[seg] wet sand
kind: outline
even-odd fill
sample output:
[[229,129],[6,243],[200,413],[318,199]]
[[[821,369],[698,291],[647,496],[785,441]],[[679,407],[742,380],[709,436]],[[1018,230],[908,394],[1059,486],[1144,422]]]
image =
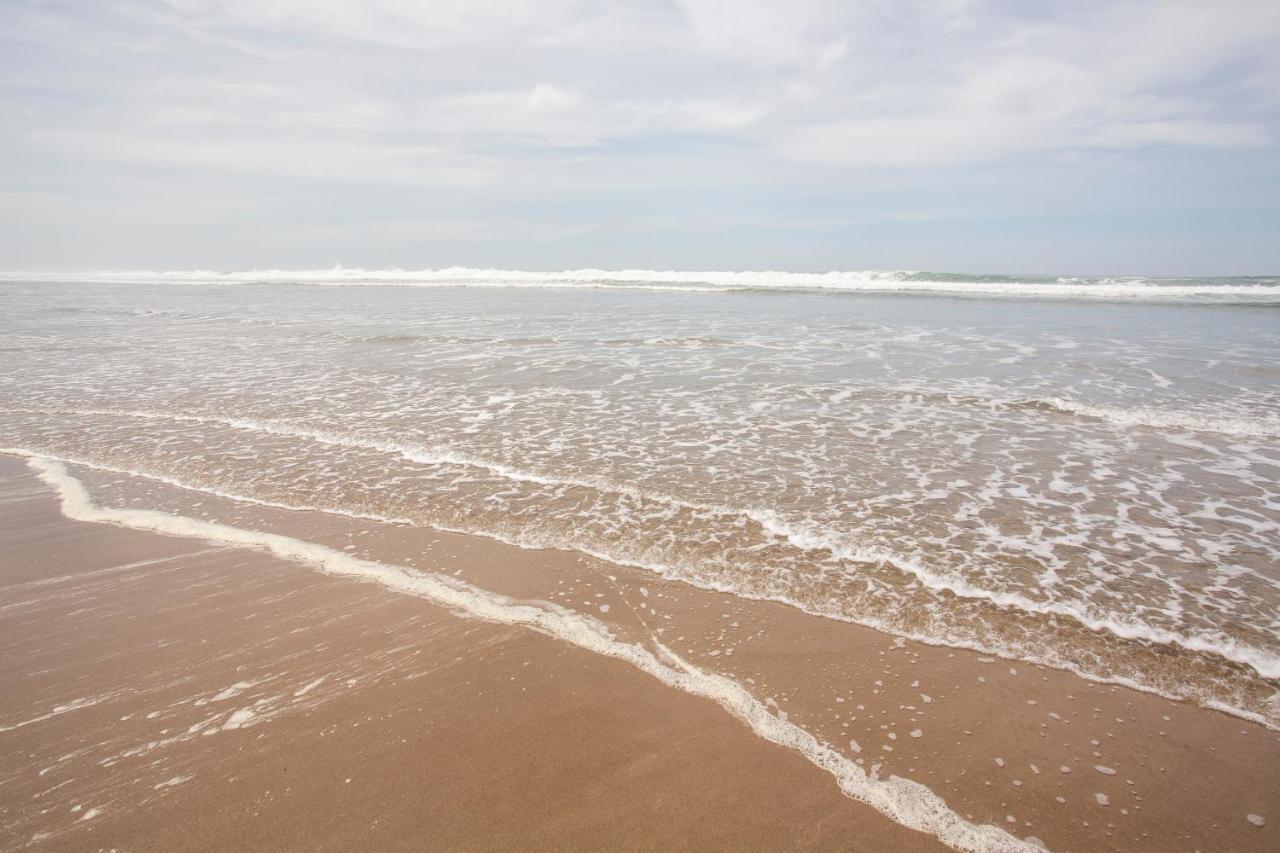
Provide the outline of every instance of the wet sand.
[[427,603],[366,584],[330,578],[260,553],[63,519],[53,494],[16,460],[4,459],[0,475],[0,850],[759,849],[940,849],[940,844],[842,796],[829,777],[800,756],[760,740],[714,704],[672,690],[619,661],[606,660],[528,630],[467,620]]
[[[530,630],[461,618],[430,603],[368,584],[333,578],[254,551],[64,519],[54,494],[18,460],[0,460],[0,686],[0,824],[3,849],[669,849],[937,849],[939,844],[840,794],[832,777],[796,753],[768,743],[710,701],[679,693],[620,661],[605,659]],[[523,551],[486,540],[307,513],[248,508],[203,497],[183,510],[462,577],[489,590],[606,612],[617,631],[662,639],[694,663],[732,676],[772,707],[883,778],[895,773],[927,785],[961,815],[1064,850],[1275,850],[1280,809],[1280,739],[1274,731],[1227,715],[1050,670],[899,640],[862,627],[810,617],[783,605],[745,601],[559,551]],[[104,504],[185,500],[162,489],[130,493],[100,477]]]

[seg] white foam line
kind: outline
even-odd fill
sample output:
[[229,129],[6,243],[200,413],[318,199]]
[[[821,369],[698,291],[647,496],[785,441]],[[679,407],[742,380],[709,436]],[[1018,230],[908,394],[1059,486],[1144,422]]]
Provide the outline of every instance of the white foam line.
[[223,490],[210,486],[197,486],[168,476],[90,461],[86,459],[61,455],[43,451],[37,452],[23,448],[0,447],[0,453],[25,458],[40,457],[68,464],[77,465],[96,470],[149,480],[189,491],[195,491],[211,496],[242,503],[294,512],[315,512],[388,524],[414,526],[414,522],[408,519],[341,509],[300,504],[287,504],[248,496]]
[[[1268,716],[1198,694],[1170,692],[1125,676],[1096,674],[1062,658],[986,644],[950,634],[942,637],[908,630],[867,613],[856,616],[819,608],[783,595],[754,593],[706,578],[690,578],[672,566],[636,560],[577,544],[531,541],[481,529],[458,528],[434,521],[415,522],[409,519],[355,512],[333,507],[281,503],[189,483],[166,476],[40,451],[0,447],[0,453],[26,458],[36,456],[78,466],[140,478],[241,503],[294,512],[314,512],[390,524],[417,526],[421,524],[443,533],[480,537],[525,550],[568,550],[608,563],[651,572],[671,581],[748,600],[778,603],[817,617],[854,624],[935,647],[963,649],[1015,661],[1027,662],[1064,670],[1091,682],[1116,685],[1177,701],[1188,701],[1279,731],[1280,726]],[[914,575],[932,589],[944,589],[960,597],[981,598],[998,607],[1033,610],[1043,615],[1060,615],[1075,619],[1091,630],[1106,632],[1115,624],[1130,635],[1121,638],[1158,644],[1161,640],[1143,631],[1151,626],[1137,627],[1105,620],[1093,626],[1077,617],[1077,610],[1046,610],[1046,606],[1013,593],[994,594],[960,581],[957,585],[912,561],[885,551],[861,549],[858,557],[837,544],[808,542],[808,534],[783,529],[772,512],[698,506],[674,499],[684,505],[704,510],[717,509],[745,514],[767,530],[801,548],[815,548],[832,552],[835,557],[858,561],[887,563]],[[1171,640],[1189,650],[1232,659],[1211,642],[1192,637],[1191,642],[1210,642],[1204,649]],[[214,421],[194,416],[171,416],[147,413],[103,412],[96,413]],[[1086,620],[1098,621],[1083,611]],[[1275,660],[1267,655],[1264,666]],[[1256,651],[1245,645],[1245,654]],[[631,493],[644,494],[625,486]],[[1035,607],[1023,607],[1021,601]]]
[[[1179,646],[1189,651],[1214,655],[1251,668],[1264,678],[1280,678],[1280,657],[1217,632],[1205,631],[1183,634],[1136,619],[1127,621],[1093,612],[1088,608],[1071,602],[1040,602],[1019,593],[988,590],[959,577],[884,548],[851,543],[851,537],[800,530],[773,511],[693,503],[668,494],[649,492],[603,479],[551,477],[470,456],[445,448],[424,448],[387,441],[372,441],[280,422],[131,410],[65,409],[55,413],[214,424],[234,429],[307,439],[326,445],[388,452],[418,464],[463,466],[480,469],[508,480],[539,485],[581,487],[653,501],[688,510],[743,517],[759,524],[766,532],[803,551],[821,551],[848,562],[891,567],[913,577],[930,590],[945,591],[964,599],[984,601],[998,608],[1071,619],[1091,631],[1107,633],[1125,640]],[[580,545],[548,543],[539,547],[569,548],[610,562],[651,570],[670,578],[679,576],[666,567],[634,562],[618,555],[594,551]],[[898,635],[902,632],[873,619],[837,617]],[[832,615],[788,598],[773,598],[812,614],[832,619]],[[432,525],[444,531],[486,536],[523,547],[527,545],[487,533]],[[711,585],[714,590],[749,598],[730,586]],[[182,488],[183,483],[154,475],[146,475]],[[239,500],[237,496],[204,489],[223,497]],[[264,505],[288,509],[296,508],[255,500]],[[379,519],[373,516],[355,516],[406,523],[405,519]],[[134,473],[118,469],[106,469],[122,473]]]
[[776,290],[827,293],[907,293],[1150,301],[1230,298],[1269,302],[1280,300],[1280,286],[1272,279],[1245,279],[1230,283],[1211,283],[1183,280],[1124,278],[1029,280],[977,276],[970,278],[904,271],[832,271],[820,273],[769,271],[601,270],[524,271],[457,267],[417,270],[370,270],[338,267],[318,270],[176,271],[101,271],[74,273],[0,272],[0,281],[35,281],[72,283],[195,284],[199,285],[300,284],[331,286],[359,286],[620,289],[721,292],[744,290]]
[[1188,411],[1171,410],[1149,407],[1120,407],[1082,403],[1059,397],[1051,397],[1030,401],[1067,413],[1079,414],[1123,426],[1138,426],[1162,429],[1209,432],[1231,435],[1269,437],[1280,437],[1280,418],[1229,416],[1225,417]]
[[325,573],[376,582],[392,590],[425,598],[460,614],[496,623],[525,626],[601,655],[623,660],[673,688],[714,701],[748,725],[761,738],[803,754],[810,762],[832,774],[844,794],[869,805],[900,824],[932,835],[955,849],[970,851],[1035,851],[1041,846],[1019,839],[997,826],[972,824],[947,807],[945,802],[924,785],[894,775],[886,779],[872,778],[854,763],[804,729],[776,716],[737,682],[687,663],[660,644],[656,644],[666,663],[642,646],[618,641],[598,620],[546,603],[519,602],[448,577],[358,558],[327,547],[284,536],[150,510],[118,509],[97,506],[81,483],[57,461],[39,455],[24,454],[41,479],[58,493],[63,514],[73,520],[111,524],[165,535],[188,537],[265,550],[276,557],[308,565]]
[[691,510],[735,513],[739,511],[727,508],[688,502],[675,496],[657,492],[648,492],[601,478],[570,478],[550,476],[463,454],[447,447],[431,447],[356,438],[343,433],[314,429],[285,421],[268,421],[246,418],[194,415],[141,410],[74,408],[45,409],[31,408],[12,408],[3,410],[15,413],[114,417],[217,425],[244,431],[307,439],[331,446],[377,451],[398,455],[409,461],[425,465],[450,465],[480,469],[505,479],[538,485],[578,487],[624,495],[639,500],[650,500]]
[[895,637],[900,637],[934,647],[962,649],[1018,662],[1028,662],[1063,670],[1094,683],[1117,685],[1174,701],[1192,701],[1212,709],[1256,723],[1270,729],[1278,728],[1273,720],[1261,714],[1211,698],[1162,690],[1128,677],[1093,673],[1060,658],[1029,654],[1024,650],[994,646],[951,635],[941,637],[907,630],[870,615],[854,617],[843,613],[818,609],[804,602],[781,595],[750,593],[732,585],[703,578],[690,578],[669,565],[634,560],[623,556],[576,545],[535,542],[512,537],[493,531],[455,527],[432,521],[415,522],[407,519],[354,512],[333,507],[278,503],[210,487],[194,485],[162,475],[93,462],[85,459],[17,448],[0,448],[0,452],[25,458],[35,456],[92,469],[150,480],[236,502],[294,512],[314,512],[382,523],[414,526],[423,525],[441,533],[480,537],[525,550],[560,550],[576,552],[597,560],[653,573],[673,582],[749,600],[782,604],[813,616],[859,625]]
[[[444,451],[433,458],[417,455],[414,449],[388,442],[366,442],[333,434],[245,420],[137,411],[133,410],[59,410],[64,413],[215,423],[239,429],[310,438],[324,443],[392,452],[422,464],[453,464],[480,468],[509,479],[547,485],[571,485],[613,491],[640,499],[651,499],[698,511],[741,515],[757,523],[770,534],[802,550],[826,551],[837,559],[866,564],[891,566],[915,578],[928,588],[973,600],[982,600],[998,608],[1069,618],[1090,630],[1137,642],[1179,646],[1191,652],[1213,655],[1251,668],[1266,679],[1280,677],[1280,658],[1219,633],[1183,635],[1143,622],[1123,622],[1069,603],[1039,602],[1018,593],[990,591],[932,569],[917,561],[878,547],[852,546],[833,537],[795,529],[772,511],[703,505],[602,480],[552,478]],[[479,536],[526,550],[566,549],[603,561],[648,571],[673,581],[750,600],[776,602],[822,618],[848,622],[929,645],[964,649],[1058,668],[1094,682],[1119,685],[1176,701],[1193,701],[1202,705],[1277,730],[1277,722],[1264,715],[1211,698],[1159,689],[1128,677],[1093,673],[1060,658],[994,646],[951,635],[941,637],[907,630],[869,614],[852,615],[821,609],[787,596],[757,594],[704,578],[692,579],[670,565],[647,562],[569,542],[532,542],[491,531],[453,527],[437,522],[422,522],[443,533]],[[414,525],[412,520],[316,506],[283,504],[189,483],[164,476],[43,452],[45,458],[105,471],[143,478],[236,501],[290,511],[317,512],[395,524]],[[22,448],[0,448],[0,452],[25,457],[33,452]]]
[[1126,621],[1109,616],[1094,615],[1087,607],[1071,602],[1040,602],[1019,593],[988,590],[977,586],[964,579],[939,572],[915,560],[876,546],[849,545],[825,534],[814,534],[792,528],[771,512],[758,512],[750,515],[768,531],[802,549],[828,551],[837,558],[855,563],[889,565],[916,578],[921,584],[935,591],[947,591],[958,597],[986,601],[1002,609],[1070,618],[1089,630],[1139,642],[1179,646],[1190,651],[1214,655],[1232,662],[1248,666],[1267,679],[1280,678],[1280,658],[1218,632],[1205,632],[1185,635],[1138,620]]

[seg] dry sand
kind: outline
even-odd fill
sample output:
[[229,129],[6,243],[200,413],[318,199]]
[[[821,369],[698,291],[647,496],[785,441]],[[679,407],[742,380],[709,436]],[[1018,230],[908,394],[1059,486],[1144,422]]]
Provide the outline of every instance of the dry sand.
[[[902,850],[939,846],[840,793],[831,777],[798,754],[765,742],[713,703],[678,692],[622,662],[602,658],[532,631],[460,618],[421,599],[326,575],[252,551],[64,519],[51,492],[18,459],[0,463],[0,849],[817,849]],[[422,569],[454,572],[484,588],[598,612],[623,634],[660,639],[694,662],[733,676],[791,719],[884,777],[894,773],[926,784],[962,815],[1063,850],[1264,850],[1280,848],[1280,735],[1235,717],[1051,670],[903,641],[857,626],[810,617],[786,606],[741,600],[558,551],[529,552],[471,537],[238,505],[78,472],[107,506],[134,502],[291,535]]]

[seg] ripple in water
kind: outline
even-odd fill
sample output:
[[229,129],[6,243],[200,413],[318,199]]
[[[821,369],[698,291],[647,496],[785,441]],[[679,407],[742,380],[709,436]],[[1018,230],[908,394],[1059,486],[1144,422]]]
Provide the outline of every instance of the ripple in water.
[[935,642],[985,649],[1190,699],[1276,724],[1280,650],[1280,399],[1280,341],[1268,308],[1253,305],[1113,303],[861,295],[840,300],[800,293],[739,294],[499,288],[322,288],[265,284],[247,289],[169,280],[161,284],[3,284],[7,371],[0,378],[0,443],[273,502],[322,507],[484,534],[525,546],[570,548],[737,595],[783,600],[805,610]]

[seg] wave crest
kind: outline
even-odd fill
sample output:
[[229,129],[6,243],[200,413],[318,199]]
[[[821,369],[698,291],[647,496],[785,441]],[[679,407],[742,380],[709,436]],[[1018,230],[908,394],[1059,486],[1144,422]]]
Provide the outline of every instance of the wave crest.
[[260,269],[237,271],[99,271],[75,273],[0,272],[0,281],[156,284],[282,284],[336,286],[463,287],[605,289],[632,289],[703,292],[786,291],[825,293],[913,293],[952,296],[1015,297],[1133,301],[1175,301],[1280,304],[1280,277],[1203,278],[1081,277],[1016,276],[893,270],[862,270],[817,272],[761,271],[608,270],[591,268],[554,271],[538,271],[459,267],[413,270],[333,267],[329,269],[296,270]]
[[1028,401],[1024,404],[1036,408],[1093,418],[1124,426],[1134,426],[1198,432],[1212,432],[1228,435],[1270,437],[1280,436],[1280,417],[1221,416],[1189,410],[1174,410],[1149,407],[1124,407],[1089,404],[1060,397],[1051,397]]

